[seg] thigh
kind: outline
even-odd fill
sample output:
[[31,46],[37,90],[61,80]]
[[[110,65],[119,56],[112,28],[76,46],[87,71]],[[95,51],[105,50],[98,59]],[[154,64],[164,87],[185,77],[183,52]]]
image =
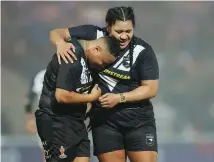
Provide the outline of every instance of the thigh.
[[119,150],[106,153],[105,153],[98,155],[99,162],[126,162],[126,154],[124,148],[123,150]]
[[157,152],[155,151],[128,151],[128,155],[130,162],[157,162]]
[[92,133],[94,149],[94,154],[95,156],[119,150],[123,150],[124,148],[123,140],[124,142],[123,136],[120,132],[115,129],[111,129],[110,127],[106,126],[99,126],[95,128],[92,128]]
[[131,162],[142,162],[140,161],[147,162],[156,162],[157,160],[157,154],[158,148],[157,141],[156,128],[155,123],[151,122],[135,130],[126,133],[125,138],[125,148],[128,154],[128,156]]
[[90,141],[87,135],[77,146],[76,160],[77,159],[84,159],[82,160],[89,158],[90,156]]
[[74,162],[90,162],[90,157],[76,157],[74,160]]
[[147,124],[142,126],[137,129],[130,131],[125,133],[125,147],[126,151],[158,151],[156,128],[155,123],[149,123]]
[[51,119],[53,119],[53,125],[52,123],[53,131],[53,137],[52,142],[53,150],[58,161],[61,162],[70,162],[74,160],[77,155],[78,145],[87,134],[87,132],[84,126],[84,122],[77,121],[73,119],[67,117],[61,116],[55,116]]

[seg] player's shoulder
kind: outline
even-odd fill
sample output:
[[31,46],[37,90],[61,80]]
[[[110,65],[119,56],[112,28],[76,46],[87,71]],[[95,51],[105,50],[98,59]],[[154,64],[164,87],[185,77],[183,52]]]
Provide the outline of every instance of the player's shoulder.
[[134,36],[135,41],[135,45],[138,45],[144,47],[146,49],[147,49],[150,48],[148,49],[152,48],[150,44],[148,42],[141,38]]
[[76,38],[69,38],[71,39],[67,40],[67,42],[72,43],[75,47],[75,55],[77,58],[78,59],[79,59],[84,56],[84,51],[82,46],[78,41]]
[[139,50],[141,50],[140,55],[145,55],[143,56],[150,54],[148,53],[152,54],[150,53],[154,54],[154,51],[151,45],[147,42],[141,38],[135,36],[134,38],[135,40],[135,48]]
[[77,58],[77,60],[76,60],[72,63],[68,62],[70,63],[66,63],[62,60],[60,65],[59,66],[59,73],[65,73],[69,75],[72,75],[74,77],[79,77],[81,73],[82,69],[82,67],[80,63],[80,60],[82,59]]
[[79,52],[77,48],[75,50],[75,54],[77,58],[77,60],[74,60],[73,63],[65,63],[62,59],[62,62],[60,66],[63,66],[60,68],[71,69],[69,70],[73,72],[72,73],[80,74],[82,70],[83,66],[83,63],[86,67],[85,63],[86,65],[86,62],[82,52]]

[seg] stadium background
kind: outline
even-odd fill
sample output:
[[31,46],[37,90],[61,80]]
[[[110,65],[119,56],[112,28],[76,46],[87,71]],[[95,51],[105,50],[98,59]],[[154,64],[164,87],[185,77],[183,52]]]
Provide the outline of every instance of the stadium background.
[[[160,70],[160,89],[158,95],[153,101],[155,109],[159,139],[159,162],[214,162],[214,156],[214,54],[213,50],[214,34],[214,2],[73,2],[30,2],[19,1],[15,2],[1,2],[1,88],[1,148],[2,162],[42,162],[42,158],[35,134],[28,133],[25,128],[26,122],[24,107],[27,101],[27,95],[32,77],[46,66],[55,50],[54,46],[49,43],[49,31],[54,28],[59,28],[84,24],[93,24],[101,26],[105,25],[105,15],[109,7],[120,6],[131,6],[134,8],[136,17],[136,25],[135,34],[150,43],[153,47],[159,60]],[[92,156],[92,162],[97,162],[96,158]]]

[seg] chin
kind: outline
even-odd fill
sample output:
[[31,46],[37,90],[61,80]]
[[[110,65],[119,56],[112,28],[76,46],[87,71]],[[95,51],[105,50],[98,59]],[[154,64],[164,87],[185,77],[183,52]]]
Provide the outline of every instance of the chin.
[[124,46],[120,46],[121,49],[125,49],[128,45],[128,44]]
[[131,42],[126,42],[126,44],[122,45],[120,45],[121,50],[122,49],[125,49],[129,44]]

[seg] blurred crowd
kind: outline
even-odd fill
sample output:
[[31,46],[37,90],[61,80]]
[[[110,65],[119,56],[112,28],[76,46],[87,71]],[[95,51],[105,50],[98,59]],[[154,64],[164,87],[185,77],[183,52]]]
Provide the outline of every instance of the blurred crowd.
[[49,33],[51,29],[73,26],[84,24],[92,24],[100,26],[105,26],[105,15],[109,7],[120,6],[131,6],[135,9],[136,23],[135,35],[142,38],[152,45],[159,61],[160,69],[160,87],[158,95],[153,100],[158,132],[161,138],[166,138],[170,141],[181,137],[189,141],[196,140],[201,137],[214,138],[214,55],[213,51],[214,37],[214,2],[112,2],[79,2],[75,1],[57,2],[35,2],[17,1],[15,2],[2,2],[1,15],[2,13],[2,42],[1,54],[2,61],[2,134],[25,134],[25,115],[24,106],[27,101],[27,93],[30,86],[30,80],[41,70],[45,68],[48,62],[55,51],[55,47],[49,42]]

